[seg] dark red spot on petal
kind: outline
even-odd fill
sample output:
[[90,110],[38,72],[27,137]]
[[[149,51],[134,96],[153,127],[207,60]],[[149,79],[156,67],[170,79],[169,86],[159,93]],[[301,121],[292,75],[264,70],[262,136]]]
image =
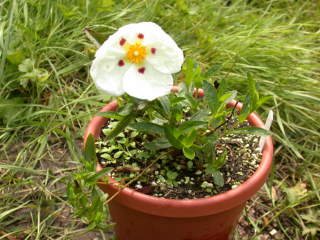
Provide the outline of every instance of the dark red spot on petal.
[[154,54],[156,53],[156,48],[151,48],[151,53]]
[[125,62],[123,60],[119,60],[118,65],[119,66],[121,67],[125,65]]
[[139,33],[138,36],[138,38],[143,39],[144,37],[145,36],[141,33]]
[[121,40],[119,42],[120,45],[123,46],[125,44],[126,40],[127,39],[121,38]]
[[143,74],[145,71],[145,67],[141,67],[143,68],[139,68],[138,71],[139,73]]

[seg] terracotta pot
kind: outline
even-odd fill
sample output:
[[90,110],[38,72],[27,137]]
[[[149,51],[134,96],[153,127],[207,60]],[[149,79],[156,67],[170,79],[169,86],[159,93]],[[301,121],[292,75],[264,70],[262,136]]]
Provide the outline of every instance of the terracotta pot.
[[[272,164],[273,149],[272,138],[269,136],[266,141],[263,152],[262,160],[256,172],[246,181],[235,189],[210,197],[206,198],[187,200],[177,200],[158,198],[141,193],[129,188],[124,188],[109,204],[110,213],[113,220],[116,224],[115,228],[118,240],[224,240],[231,239],[233,230],[241,214],[246,202],[259,190],[266,180]],[[106,118],[95,116],[89,124],[85,132],[84,143],[89,133],[92,133],[98,139],[101,129],[107,121]],[[100,188],[111,196],[118,191],[117,182],[110,178],[111,184],[98,183]],[[263,123],[256,114],[250,114],[248,120],[251,125],[262,127]],[[113,110],[117,110],[117,103],[114,101],[105,106],[101,111]],[[231,102],[228,107],[234,106],[235,102]],[[97,165],[97,171],[101,170],[101,166]],[[237,108],[241,109],[241,104],[237,104]]]

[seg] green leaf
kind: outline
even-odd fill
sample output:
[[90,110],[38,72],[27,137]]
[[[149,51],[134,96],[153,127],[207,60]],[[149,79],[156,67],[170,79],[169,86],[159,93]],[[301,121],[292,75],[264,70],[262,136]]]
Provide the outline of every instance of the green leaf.
[[248,83],[249,93],[251,100],[251,107],[250,112],[252,112],[256,110],[257,109],[257,105],[259,101],[259,95],[256,89],[256,83],[253,78],[251,74],[249,72],[247,75]]
[[100,157],[110,161],[113,160],[113,159],[109,153],[103,153],[103,155],[102,153]]
[[193,165],[193,161],[188,161],[187,164],[188,169],[192,169]]
[[118,151],[114,154],[114,158],[118,158],[122,156],[121,155],[125,152],[123,151]]
[[171,105],[175,105],[185,100],[187,98],[183,97],[175,97],[170,99]]
[[94,138],[92,134],[90,133],[87,138],[86,141],[84,152],[84,159],[86,160],[87,166],[91,169],[87,169],[93,171],[95,170],[96,160],[96,153],[95,149]]
[[172,105],[171,111],[171,115],[170,122],[173,124],[177,123],[175,122],[180,122],[182,119],[184,114],[182,110],[182,106],[181,104],[177,104],[173,106]]
[[189,148],[192,146],[196,138],[197,134],[196,135],[196,130],[194,130],[190,132],[187,136],[182,139],[182,143],[184,147]]
[[173,171],[167,170],[166,177],[167,175],[168,179],[172,181],[176,179],[178,175],[178,173]]
[[264,99],[260,101],[259,98],[259,94],[256,88],[256,83],[251,74],[249,73],[247,74],[248,86],[248,94],[246,97],[244,105],[239,116],[239,121],[241,122],[245,120],[249,114],[253,112],[263,103],[267,100],[269,99],[267,98],[262,98]]
[[224,152],[213,160],[213,164],[214,168],[218,170],[219,169],[223,166],[227,158],[227,153],[229,152],[225,151]]
[[185,75],[185,82],[187,87],[189,87],[191,84],[193,80],[193,73],[194,63],[192,58],[188,58],[184,60],[186,61],[185,62],[182,68]]
[[261,98],[260,98],[257,104],[258,109],[260,106],[261,106],[270,99],[271,99],[271,96],[265,96]]
[[128,115],[124,116],[117,124],[114,129],[112,129],[106,137],[107,140],[110,140],[114,138],[115,137],[127,127],[135,118],[137,114],[138,109],[137,111],[136,107],[132,106],[130,111]]
[[37,68],[36,70],[35,68],[33,72],[36,76],[36,80],[37,82],[42,84],[46,82],[46,81],[50,76],[50,74],[46,69],[42,68]]
[[214,141],[211,141],[212,137],[209,137],[206,139],[207,141],[204,145],[202,149],[202,150],[204,157],[205,162],[209,163],[209,165],[213,163],[212,162],[215,158]]
[[[41,68],[34,68],[32,71],[28,72],[27,72],[19,77],[20,81],[20,84],[25,88],[27,87],[27,83],[30,81],[34,82],[37,84],[42,85],[46,83],[46,81],[50,76],[49,72],[45,69]],[[25,71],[24,67],[21,68]],[[22,64],[19,65],[19,66],[20,67]]]
[[208,112],[207,110],[200,110],[194,114],[190,117],[190,121],[197,121],[204,120],[208,120],[209,117]]
[[212,161],[211,161],[206,168],[205,171],[207,174],[212,174],[218,170],[216,169],[215,169],[214,165],[212,163]]
[[196,88],[200,88],[202,87],[202,83],[204,79],[202,75],[201,69],[198,65],[195,71],[195,76],[193,81]]
[[203,84],[204,91],[205,93],[205,97],[209,105],[211,111],[213,116],[215,114],[220,104],[219,103],[217,95],[217,92],[213,85],[206,81],[204,81]]
[[195,157],[195,151],[191,148],[183,147],[183,153],[185,157],[191,160],[193,160]]
[[156,138],[156,139],[149,143],[145,143],[144,146],[146,148],[152,151],[156,151],[161,149],[165,149],[171,147],[172,145],[167,139],[163,138]]
[[190,87],[193,82],[196,88],[200,88],[202,84],[203,78],[202,74],[201,69],[195,61],[191,58],[187,58],[183,66],[183,71],[185,75],[185,82],[187,87]]
[[160,101],[160,105],[161,105],[164,112],[167,117],[167,119],[170,118],[171,114],[170,107],[170,102],[168,97],[167,96],[163,96],[163,97],[158,98],[159,103]]
[[172,128],[172,132],[175,138],[177,138],[177,139],[181,136],[182,132],[177,128]]
[[224,185],[224,179],[222,173],[216,169],[212,163],[210,165],[209,163],[205,171],[207,174],[211,174],[213,178],[214,183],[218,186],[221,187]]
[[137,122],[132,124],[129,126],[139,131],[151,133],[149,134],[157,134],[163,136],[164,134],[164,130],[162,126],[154,123],[146,122]]
[[74,190],[76,187],[74,183],[75,182],[70,181],[72,182],[68,182],[67,185],[67,193],[68,201],[73,203],[70,204],[74,206],[74,201],[76,198],[76,194]]
[[213,178],[213,181],[217,186],[222,187],[224,184],[224,180],[223,175],[220,171],[216,171],[212,174]]
[[237,91],[232,91],[228,92],[223,95],[219,98],[219,101],[225,103],[225,104],[229,102],[230,100],[234,99],[237,95]]
[[104,168],[100,171],[96,173],[93,177],[93,180],[96,181],[98,180],[107,173],[111,171],[113,168],[109,168],[111,167],[107,168]]
[[11,63],[15,65],[17,65],[21,63],[25,58],[24,54],[22,50],[16,50],[13,52],[8,52],[8,55],[6,57],[9,61]]
[[241,112],[238,117],[239,121],[242,122],[247,118],[250,113],[251,106],[250,108],[251,102],[250,104],[251,100],[251,98],[248,94],[245,99],[245,101],[241,110]]
[[96,114],[96,116],[100,116],[111,119],[122,120],[124,116],[116,112],[111,111],[108,111],[104,112],[100,112]]
[[27,59],[26,59],[20,64],[19,64],[18,68],[20,72],[26,72],[24,73],[31,72],[33,71],[35,62],[29,58]]
[[200,126],[205,125],[208,123],[204,121],[187,121],[183,123],[179,126],[180,133],[181,131],[182,133],[191,128],[195,128]]
[[218,82],[219,86],[217,89],[217,94],[219,99],[222,95],[224,95],[228,86],[228,84],[225,78],[222,79]]
[[245,127],[243,128],[239,128],[232,131],[230,132],[233,134],[247,134],[259,136],[267,136],[272,134],[268,131],[262,128],[256,127]]
[[168,140],[172,145],[173,146],[179,149],[183,148],[182,147],[182,145],[180,141],[175,137],[174,133],[174,129],[169,125],[164,125],[164,129],[165,135]]

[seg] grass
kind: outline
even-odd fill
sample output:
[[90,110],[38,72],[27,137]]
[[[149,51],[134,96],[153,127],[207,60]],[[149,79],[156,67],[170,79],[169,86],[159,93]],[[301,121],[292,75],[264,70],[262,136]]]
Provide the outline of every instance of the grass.
[[108,97],[99,95],[88,75],[88,70],[96,47],[85,37],[84,28],[101,33],[96,36],[103,40],[118,27],[131,22],[153,21],[161,25],[177,42],[183,49],[186,56],[191,56],[199,61],[204,68],[214,65],[221,65],[221,69],[212,80],[218,80],[227,76],[231,88],[243,89],[246,73],[250,71],[259,84],[260,94],[272,96],[260,113],[265,118],[267,110],[273,109],[276,118],[272,128],[275,142],[275,163],[268,182],[257,197],[249,203],[236,239],[277,239],[320,239],[320,196],[319,153],[320,131],[320,60],[320,28],[320,4],[311,0],[275,0],[271,1],[219,0],[215,1],[159,0],[154,1],[70,0],[43,1],[27,0],[3,0],[0,4],[0,200],[0,239],[87,239],[95,236],[99,239],[110,239],[108,234],[100,231],[87,233],[86,226],[83,221],[70,215],[70,205],[66,202],[65,185],[71,172],[77,169],[82,135],[86,124],[96,111],[108,101]]

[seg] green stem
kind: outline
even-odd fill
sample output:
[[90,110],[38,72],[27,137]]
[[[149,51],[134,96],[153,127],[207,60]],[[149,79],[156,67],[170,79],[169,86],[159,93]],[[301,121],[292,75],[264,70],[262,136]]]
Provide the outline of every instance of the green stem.
[[111,130],[111,131],[106,137],[107,140],[113,139],[115,137],[127,127],[136,117],[141,111],[145,111],[150,105],[149,103],[145,104],[145,106],[141,109],[139,109],[139,104],[134,103],[131,108],[129,113],[119,121],[115,128]]

